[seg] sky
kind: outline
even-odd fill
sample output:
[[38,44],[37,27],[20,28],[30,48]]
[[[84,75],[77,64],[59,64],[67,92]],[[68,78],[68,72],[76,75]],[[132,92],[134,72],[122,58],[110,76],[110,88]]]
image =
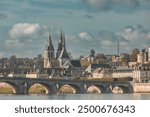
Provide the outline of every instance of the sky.
[[43,55],[46,44],[47,43],[49,27],[50,27],[51,37],[52,35],[52,41],[56,52],[58,40],[60,36],[60,29],[62,28],[65,32],[67,51],[71,53],[72,56],[76,58],[82,55],[86,57],[89,53],[90,49],[94,49],[96,53],[113,54],[117,54],[117,43],[120,42],[120,53],[130,53],[132,49],[137,48],[141,49],[146,48],[150,46],[150,0],[1,0],[0,3],[0,57],[9,57],[12,55],[17,55],[17,57],[29,57],[31,58],[37,56],[39,53]]

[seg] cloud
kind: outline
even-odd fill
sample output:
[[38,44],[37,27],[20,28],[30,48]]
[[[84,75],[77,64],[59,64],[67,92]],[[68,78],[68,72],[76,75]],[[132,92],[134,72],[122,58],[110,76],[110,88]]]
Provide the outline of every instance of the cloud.
[[143,48],[147,46],[149,46],[150,42],[150,30],[144,28],[142,25],[138,24],[139,25],[132,25],[126,26],[122,32],[119,32],[121,33],[119,34],[125,38],[130,41],[130,45],[132,45],[134,47],[143,47]]
[[0,20],[6,19],[7,17],[7,15],[3,13],[0,13]]
[[144,28],[142,25],[138,24],[139,25],[130,25],[124,28],[124,31],[120,33],[122,36],[129,40],[138,40],[139,39],[150,40],[149,35],[150,35],[150,31]]
[[85,3],[92,8],[94,8],[96,10],[100,10],[105,11],[110,10],[112,6],[113,0],[84,0]]
[[38,54],[42,54],[46,44],[48,37],[48,28],[46,26],[38,24],[39,23],[16,23],[18,24],[14,24],[12,27],[8,27],[11,29],[9,30],[7,30],[9,35],[6,35],[4,39],[0,41],[4,42],[0,44],[1,49],[0,54],[1,52],[5,53],[2,55],[6,56],[9,56],[13,54],[17,55],[21,55],[21,57],[33,57],[37,55]]
[[133,11],[138,9],[143,8],[143,9],[147,7],[145,6],[150,6],[150,4],[149,0],[83,0],[85,4],[89,7],[90,11],[109,11],[122,12],[126,12]]
[[87,14],[86,13],[85,18],[92,19],[93,19],[93,16]]
[[73,15],[74,12],[71,10],[66,10],[66,14],[71,15]]
[[[117,52],[117,44],[119,40],[120,46],[120,52],[131,52],[132,49],[137,48],[141,49],[144,48],[150,44],[150,31],[146,29],[141,25],[130,25],[125,27],[122,31],[117,32],[103,31],[91,32],[83,31],[76,34],[71,34],[66,32],[66,40],[67,52],[71,52],[72,56],[77,57],[81,55],[89,56],[88,55],[89,53],[91,48],[95,49],[97,53],[112,54],[116,54]],[[7,55],[13,55],[11,54],[21,55],[25,57],[31,57],[35,56],[40,53],[43,54],[44,50],[48,37],[48,28],[45,26],[40,25],[35,23],[36,24],[26,23],[20,23],[23,24],[28,24],[28,26],[17,26],[18,28],[14,28],[16,24],[10,29],[10,33],[14,29],[18,29],[19,33],[13,37],[13,35],[9,40],[9,38],[3,41],[5,43],[0,43],[1,49],[6,51],[0,56]],[[56,51],[57,47],[58,39],[60,36],[60,30],[57,28],[51,28],[52,41]],[[31,28],[27,28],[31,26],[33,28],[29,29]],[[37,34],[36,38],[33,36]]]
[[[71,36],[66,36],[66,39],[68,42],[67,41],[69,49],[73,54],[72,53],[73,57],[75,53],[76,56],[84,55],[88,55],[90,50],[91,49],[93,48],[94,49],[98,52],[100,53],[104,53],[108,54],[113,53],[118,53],[115,51],[117,51],[116,47],[119,40],[121,46],[125,46],[128,45],[129,41],[125,39],[125,38],[120,35],[116,34],[112,32],[106,31],[100,31],[96,33],[82,32],[79,33],[79,34]],[[70,39],[71,38],[73,39]]]
[[84,32],[82,32],[78,34],[79,38],[83,40],[92,40],[93,38],[93,37],[90,33]]
[[13,26],[11,30],[10,29],[10,34],[11,38],[17,38],[25,36],[31,36],[36,34],[37,33],[38,33],[41,28],[39,24],[37,23],[33,24],[29,23],[18,23],[14,25]]

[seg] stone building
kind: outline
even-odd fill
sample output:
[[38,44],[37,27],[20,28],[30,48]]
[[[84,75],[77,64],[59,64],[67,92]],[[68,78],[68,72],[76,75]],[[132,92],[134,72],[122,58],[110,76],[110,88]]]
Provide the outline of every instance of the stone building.
[[110,69],[112,67],[108,64],[91,64],[84,70],[89,73],[93,73],[93,71],[99,68],[104,69]]
[[134,67],[133,76],[135,82],[150,82],[150,64],[141,64],[139,65],[138,65]]
[[92,76],[92,78],[112,78],[112,74],[113,70],[109,68],[104,68],[106,69],[102,68],[97,68],[97,69],[93,71]]
[[66,47],[65,36],[64,32],[61,29],[60,36],[60,37],[58,41],[58,45],[57,50],[55,55],[54,45],[53,47],[51,36],[49,31],[49,33],[48,44],[45,49],[44,54],[44,67],[47,71],[49,73],[50,77],[54,77],[57,76],[55,77],[70,76],[80,76],[82,71],[82,75],[83,74],[83,70],[81,64],[80,65],[80,60],[75,60],[74,62],[71,57],[67,51]]
[[122,78],[129,77],[133,77],[133,70],[135,70],[131,67],[125,66],[118,66],[117,68],[113,70],[113,74],[112,77],[115,78]]

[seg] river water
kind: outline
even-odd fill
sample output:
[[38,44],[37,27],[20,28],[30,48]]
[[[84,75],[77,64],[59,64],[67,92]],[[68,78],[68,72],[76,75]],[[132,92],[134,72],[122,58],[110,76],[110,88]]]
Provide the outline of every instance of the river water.
[[150,100],[150,94],[148,93],[135,93],[131,94],[60,94],[56,95],[58,94],[51,95],[53,94],[47,95],[35,95],[37,94],[31,95],[10,95],[0,94],[0,100]]

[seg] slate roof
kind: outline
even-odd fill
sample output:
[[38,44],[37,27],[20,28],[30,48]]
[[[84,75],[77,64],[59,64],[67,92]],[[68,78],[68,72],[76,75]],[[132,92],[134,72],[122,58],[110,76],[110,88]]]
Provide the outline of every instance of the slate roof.
[[80,60],[71,60],[70,62],[72,66],[73,64],[73,67],[81,67],[81,65]]

